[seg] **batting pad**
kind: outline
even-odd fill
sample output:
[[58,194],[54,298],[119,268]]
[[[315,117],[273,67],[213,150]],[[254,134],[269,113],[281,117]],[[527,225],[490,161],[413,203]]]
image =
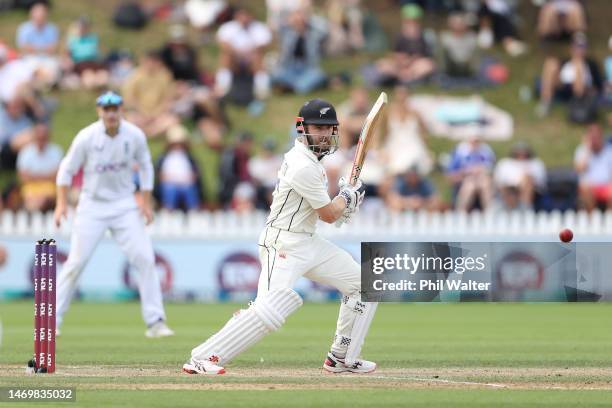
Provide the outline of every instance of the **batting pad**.
[[344,356],[346,364],[349,364],[359,357],[364,341],[377,308],[378,303],[372,302],[362,302],[358,297],[348,296],[343,297],[335,336],[331,349],[337,356]]
[[192,358],[200,360],[211,360],[222,366],[257,342],[267,334],[278,329],[284,324],[287,317],[298,309],[303,303],[301,298],[296,292],[289,288],[272,291],[257,300],[247,309],[240,310],[229,320],[223,328],[198,347],[192,350]]

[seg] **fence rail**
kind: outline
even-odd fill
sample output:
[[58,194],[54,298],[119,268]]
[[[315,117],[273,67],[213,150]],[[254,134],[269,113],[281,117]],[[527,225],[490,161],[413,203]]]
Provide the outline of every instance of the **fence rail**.
[[[571,228],[578,239],[587,237],[600,240],[612,237],[612,212],[544,212],[538,213],[530,211],[512,212],[475,212],[467,214],[458,212],[430,213],[423,212],[394,214],[382,211],[359,215],[351,223],[338,228],[321,222],[317,231],[329,238],[355,239],[361,241],[388,240],[438,240],[442,239],[471,240],[520,240],[527,241],[534,238],[554,240],[561,229],[565,227]],[[149,229],[154,238],[249,239],[255,239],[264,225],[267,214],[263,211],[242,215],[230,212],[200,212],[185,214],[178,212],[159,211]],[[0,213],[0,237],[33,236],[37,237],[50,236],[65,238],[69,236],[74,214],[70,214],[67,222],[58,230],[54,225],[52,213],[34,213],[5,211]]]

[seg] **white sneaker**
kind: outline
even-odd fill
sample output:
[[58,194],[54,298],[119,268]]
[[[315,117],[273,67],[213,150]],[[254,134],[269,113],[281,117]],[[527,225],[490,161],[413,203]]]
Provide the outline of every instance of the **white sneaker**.
[[370,373],[375,371],[376,367],[376,363],[370,361],[358,359],[351,364],[345,364],[345,360],[334,356],[332,352],[329,352],[325,361],[323,365],[323,368],[328,371],[334,373],[348,372],[357,373]]
[[173,336],[176,333],[168,327],[165,322],[160,320],[148,328],[145,333],[145,336],[149,338],[157,338]]
[[217,365],[209,360],[197,360],[191,357],[190,361],[184,364],[182,371],[189,374],[219,375],[224,374],[226,370],[222,367]]

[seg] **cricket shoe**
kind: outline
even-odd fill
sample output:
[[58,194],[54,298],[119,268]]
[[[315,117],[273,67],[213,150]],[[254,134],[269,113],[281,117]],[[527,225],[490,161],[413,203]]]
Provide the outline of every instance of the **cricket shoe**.
[[336,357],[332,352],[329,352],[323,366],[324,369],[330,372],[335,373],[349,372],[354,373],[370,373],[375,371],[376,367],[376,363],[370,361],[358,359],[351,364],[346,364],[344,359]]
[[215,362],[211,361],[213,359],[205,360],[198,360],[191,358],[189,362],[183,365],[183,372],[190,374],[218,375],[225,373],[225,369],[222,367],[215,364]]
[[157,338],[173,336],[175,334],[174,331],[169,328],[163,320],[160,320],[149,327],[146,331],[145,336],[149,338]]

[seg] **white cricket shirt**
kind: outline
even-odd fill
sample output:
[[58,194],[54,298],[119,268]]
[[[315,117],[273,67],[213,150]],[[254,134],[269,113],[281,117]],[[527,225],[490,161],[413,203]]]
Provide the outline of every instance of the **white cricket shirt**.
[[285,154],[283,163],[278,173],[278,182],[274,191],[270,214],[266,223],[269,226],[290,232],[311,233],[315,232],[318,215],[315,210],[325,206],[331,202],[328,192],[328,184],[326,172],[323,166],[312,151],[307,148],[300,140],[296,140],[294,147]]
[[140,186],[142,191],[152,191],[154,175],[150,152],[148,148],[146,137],[142,130],[125,120],[121,120],[118,133],[113,138],[106,133],[104,123],[100,120],[83,129],[77,134],[59,168],[56,181],[58,186],[70,186],[73,176],[83,167],[84,171],[81,198],[106,202],[114,202],[132,197],[135,190],[133,165],[138,163]]

